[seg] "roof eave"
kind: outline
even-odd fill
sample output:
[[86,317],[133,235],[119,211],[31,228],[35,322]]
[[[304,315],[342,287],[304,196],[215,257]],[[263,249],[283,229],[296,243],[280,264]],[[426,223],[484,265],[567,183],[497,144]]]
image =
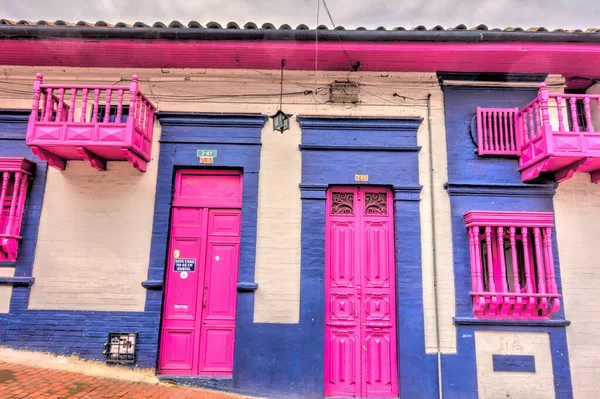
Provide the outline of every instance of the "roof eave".
[[221,40],[256,41],[317,41],[323,41],[360,42],[426,42],[475,43],[486,42],[491,43],[514,42],[545,43],[600,43],[600,33],[525,32],[488,31],[470,30],[443,31],[365,30],[289,30],[265,29],[222,29],[200,28],[133,28],[76,26],[72,27],[14,25],[12,26],[0,26],[0,39],[72,39],[91,40],[114,39],[143,40]]

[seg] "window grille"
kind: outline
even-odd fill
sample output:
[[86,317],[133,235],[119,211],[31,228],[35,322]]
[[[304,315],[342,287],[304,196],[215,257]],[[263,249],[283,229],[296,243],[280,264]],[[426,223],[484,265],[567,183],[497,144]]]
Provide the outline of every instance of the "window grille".
[[35,163],[23,158],[4,158],[0,157],[0,262],[12,262],[16,261],[18,254],[18,249],[21,238],[21,228],[28,189],[28,185],[35,169]]
[[501,212],[481,212],[471,211],[464,215],[469,237],[471,266],[473,309],[475,317],[529,319],[548,318],[550,314],[559,310],[561,296],[558,292],[555,277],[552,241],[553,213]]

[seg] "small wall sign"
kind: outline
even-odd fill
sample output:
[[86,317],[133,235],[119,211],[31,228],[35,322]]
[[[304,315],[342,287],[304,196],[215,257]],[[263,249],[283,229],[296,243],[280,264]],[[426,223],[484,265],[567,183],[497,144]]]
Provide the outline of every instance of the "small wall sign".
[[195,272],[196,260],[195,258],[177,258],[179,259],[174,259],[174,271],[177,272]]
[[197,156],[199,159],[201,164],[210,164],[214,163],[214,158],[218,157],[217,156],[217,150],[197,150]]
[[355,177],[355,181],[360,182],[367,182],[368,180],[368,175],[362,174],[356,174]]

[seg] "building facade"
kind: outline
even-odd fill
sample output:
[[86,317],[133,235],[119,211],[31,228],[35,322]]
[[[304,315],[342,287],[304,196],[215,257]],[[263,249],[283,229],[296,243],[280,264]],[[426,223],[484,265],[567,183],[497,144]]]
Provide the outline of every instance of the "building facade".
[[[600,228],[597,220],[600,160],[600,71],[600,33],[465,29],[351,31],[245,25],[153,25],[40,23],[1,21],[3,72],[0,93],[0,344],[12,348],[56,353],[156,372],[160,378],[262,397],[541,398],[595,398],[600,335],[593,309],[600,280],[593,254]],[[289,116],[289,129],[275,132],[273,115],[280,110]]]

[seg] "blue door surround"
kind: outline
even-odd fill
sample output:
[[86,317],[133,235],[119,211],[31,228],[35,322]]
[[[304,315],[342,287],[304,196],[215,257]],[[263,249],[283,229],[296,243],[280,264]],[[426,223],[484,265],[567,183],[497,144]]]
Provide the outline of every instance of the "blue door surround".
[[304,335],[313,342],[310,353],[302,354],[307,360],[304,372],[310,372],[318,390],[314,397],[323,397],[323,353],[325,297],[324,276],[325,205],[326,191],[330,185],[356,185],[355,174],[368,175],[368,184],[390,186],[394,193],[397,304],[399,381],[400,398],[437,398],[437,365],[435,356],[425,354],[422,285],[419,201],[421,188],[419,184],[417,130],[422,122],[421,118],[298,116],[298,120],[302,129],[302,181],[301,185],[302,205],[301,302],[300,324]]

